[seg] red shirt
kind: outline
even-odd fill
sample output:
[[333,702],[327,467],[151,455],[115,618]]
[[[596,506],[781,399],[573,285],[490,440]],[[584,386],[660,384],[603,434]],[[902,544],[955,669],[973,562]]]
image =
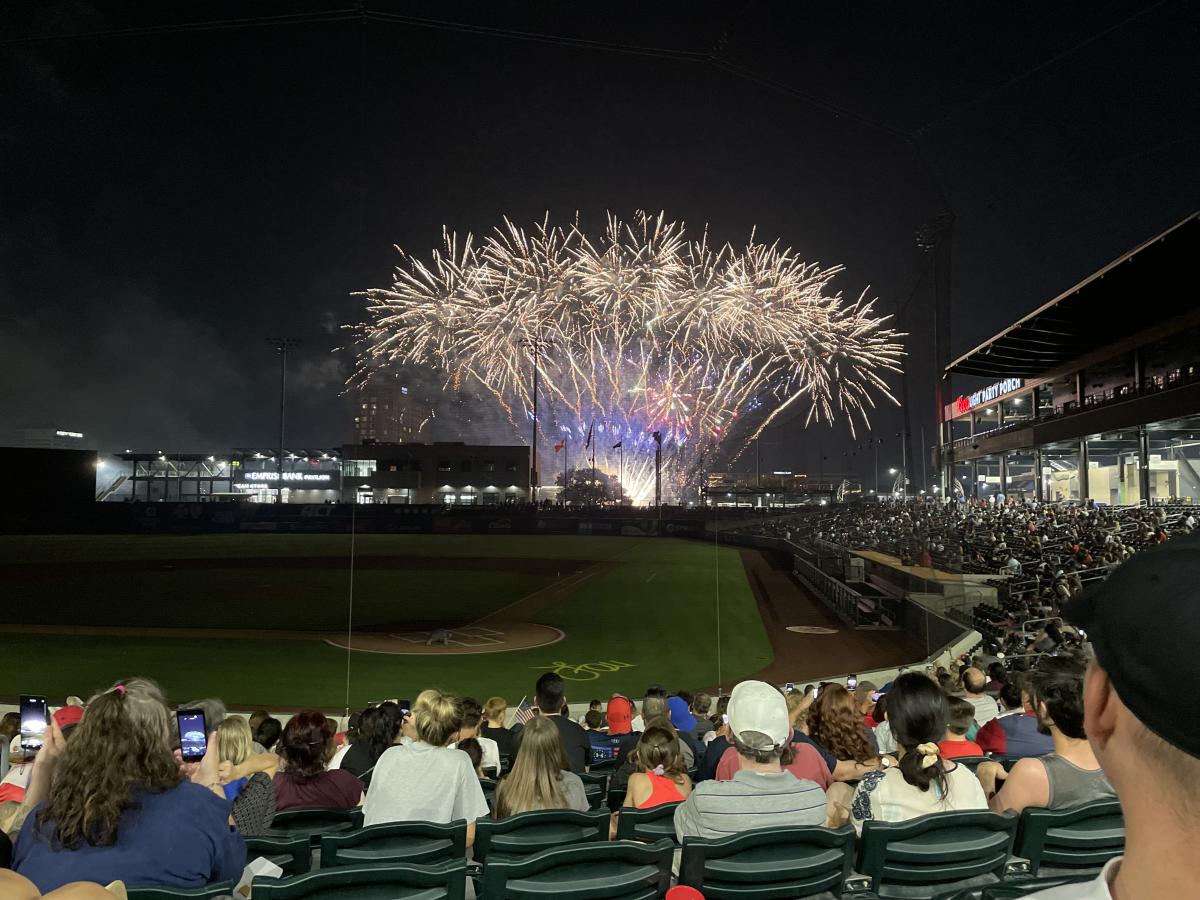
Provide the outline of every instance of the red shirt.
[[277,773],[274,778],[277,810],[296,808],[351,809],[358,805],[363,793],[363,783],[355,776],[343,768],[323,772],[310,781],[300,783],[291,778],[286,771]]
[[[820,754],[812,745],[796,743],[791,746],[795,752],[795,757],[792,763],[782,768],[792,773],[797,779],[813,781],[826,791],[833,782],[832,775],[828,766]],[[741,766],[741,760],[735,748],[729,747],[719,760],[715,776],[717,781],[730,781]]]
[[952,759],[960,757],[977,756],[985,755],[980,745],[972,741],[963,740],[943,741],[938,744],[939,752],[943,759]]
[[976,743],[987,753],[1005,754],[1007,747],[1007,736],[1000,722],[1000,718],[990,720],[976,732]]

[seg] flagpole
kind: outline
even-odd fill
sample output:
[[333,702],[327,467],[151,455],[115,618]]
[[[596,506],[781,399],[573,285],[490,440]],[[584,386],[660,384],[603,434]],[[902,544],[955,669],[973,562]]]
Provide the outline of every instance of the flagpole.
[[[592,435],[592,442],[591,449],[592,453],[591,460],[592,475],[593,503],[598,506],[599,504],[598,499],[599,495],[598,486],[596,482],[595,447],[595,438],[594,433],[590,431]],[[594,419],[591,426],[594,430]]]
[[620,501],[623,506],[624,484],[623,450],[623,439],[621,440],[619,450],[619,469]]

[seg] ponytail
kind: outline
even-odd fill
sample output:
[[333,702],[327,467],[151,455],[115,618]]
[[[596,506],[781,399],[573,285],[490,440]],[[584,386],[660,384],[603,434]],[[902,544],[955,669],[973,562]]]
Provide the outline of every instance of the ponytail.
[[928,791],[931,784],[936,783],[941,796],[945,796],[948,789],[948,782],[937,744],[930,742],[925,742],[914,746],[903,744],[904,753],[899,762],[899,768],[906,782],[924,792]]

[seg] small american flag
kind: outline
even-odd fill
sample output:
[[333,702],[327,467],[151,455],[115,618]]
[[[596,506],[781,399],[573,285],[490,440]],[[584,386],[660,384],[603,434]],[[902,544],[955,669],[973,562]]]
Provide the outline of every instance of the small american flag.
[[536,716],[535,708],[527,702],[527,698],[523,698],[516,710],[515,717],[515,721],[523,725],[527,724],[530,720]]

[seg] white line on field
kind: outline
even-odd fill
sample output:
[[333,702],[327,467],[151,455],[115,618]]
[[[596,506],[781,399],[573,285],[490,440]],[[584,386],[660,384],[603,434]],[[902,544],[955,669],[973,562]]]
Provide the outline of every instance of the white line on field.
[[646,580],[646,584],[650,582],[655,578],[657,573],[653,572]]

